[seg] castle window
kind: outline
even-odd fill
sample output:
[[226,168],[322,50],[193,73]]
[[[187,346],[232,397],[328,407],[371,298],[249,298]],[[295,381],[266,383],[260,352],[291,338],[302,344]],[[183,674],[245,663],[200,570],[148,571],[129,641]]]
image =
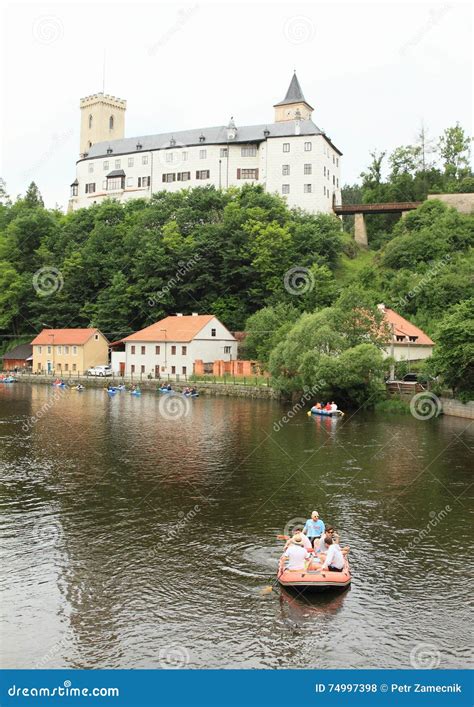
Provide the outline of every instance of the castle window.
[[109,161],[107,160],[106,159],[103,163],[103,168],[104,172],[105,170],[109,170]]
[[94,171],[94,163],[90,162],[89,163],[88,168],[88,172],[91,173],[95,172]]
[[139,177],[138,180],[138,187],[149,187],[151,182],[151,177],[149,176],[145,176],[147,177]]
[[290,151],[290,143],[283,143],[283,152],[285,153],[289,153]]
[[134,165],[134,159],[133,157],[129,157],[128,160],[128,167],[133,167]]
[[115,169],[120,169],[121,167],[121,161],[120,159],[116,159],[115,162]]
[[312,184],[304,184],[304,193],[311,193],[312,191]]
[[205,149],[201,149],[199,152],[199,158],[202,159],[206,159],[207,157],[207,150]]
[[188,152],[186,151],[184,152],[182,152],[181,157],[182,157],[182,161],[187,161],[188,159]]
[[305,175],[309,175],[312,174],[312,164],[308,163],[306,164],[304,164],[304,173]]
[[144,165],[148,164],[148,155],[143,155],[142,158],[142,164]]
[[220,151],[220,157],[223,158],[227,157],[228,155],[228,149],[226,148],[221,148]]
[[336,166],[339,166],[339,160],[340,159],[336,158]]
[[312,143],[310,142],[305,142],[304,145],[304,151],[311,151],[312,149]]
[[176,177],[175,173],[166,173],[162,175],[162,181],[167,183],[174,182],[176,178]]
[[109,129],[112,130],[113,130],[114,126],[114,117],[112,116],[110,116],[109,121]]
[[113,177],[107,179],[107,190],[109,191],[113,191],[123,189],[125,185],[125,178],[123,177]]
[[77,196],[78,194],[78,186],[77,182],[71,185],[71,196]]
[[165,161],[168,163],[172,163],[174,158],[174,156],[172,152],[169,152],[165,153]]
[[196,179],[198,180],[202,180],[209,179],[210,177],[210,171],[208,170],[199,170],[201,171],[196,171]]
[[237,179],[248,179],[257,180],[258,178],[258,168],[250,169],[239,169],[241,168],[237,169]]
[[325,165],[323,169],[324,175],[325,177],[326,175],[326,169]]
[[336,187],[339,188],[339,179],[336,179]]
[[133,177],[128,177],[127,180],[127,187],[132,187],[133,185]]
[[290,192],[290,185],[288,184],[283,184],[282,187],[282,194],[289,194]]
[[93,116],[91,115],[89,115],[88,121],[89,129],[93,128],[92,127],[93,121]]
[[286,164],[282,165],[282,175],[285,176],[289,176],[290,174],[290,165]]
[[94,193],[96,190],[95,185],[96,187],[95,183],[89,183],[85,185],[85,192],[86,194],[90,193]]
[[334,174],[332,178],[333,184],[334,186],[335,184],[335,176]]
[[248,145],[250,146],[245,146],[241,148],[241,156],[244,157],[252,156],[256,156],[257,152],[257,147],[254,145]]
[[182,172],[177,174],[177,180],[180,181],[189,181],[191,178],[191,173],[189,172]]

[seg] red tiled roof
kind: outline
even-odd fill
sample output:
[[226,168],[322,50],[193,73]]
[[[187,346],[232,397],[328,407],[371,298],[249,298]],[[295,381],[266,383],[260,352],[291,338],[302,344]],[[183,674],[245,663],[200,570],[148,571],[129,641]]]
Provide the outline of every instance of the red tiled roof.
[[91,337],[94,333],[100,333],[98,329],[94,328],[72,328],[68,329],[43,329],[30,344],[35,345],[84,345]]
[[393,325],[393,332],[394,336],[417,337],[416,342],[411,342],[412,345],[425,345],[432,346],[435,344],[428,335],[420,329],[390,308],[383,307],[379,304],[379,308],[384,312],[385,320],[390,326]]
[[206,324],[215,318],[214,315],[190,315],[188,316],[169,316],[151,325],[124,338],[122,341],[159,342],[169,341],[184,342],[188,342],[192,340]]

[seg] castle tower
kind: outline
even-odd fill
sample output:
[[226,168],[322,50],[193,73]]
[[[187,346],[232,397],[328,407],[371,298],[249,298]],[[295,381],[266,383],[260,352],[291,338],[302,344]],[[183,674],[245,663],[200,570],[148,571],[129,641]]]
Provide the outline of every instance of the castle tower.
[[291,81],[285,97],[282,101],[274,105],[275,111],[275,122],[289,121],[294,120],[307,120],[311,119],[313,108],[307,103],[305,99],[295,72]]
[[125,121],[126,101],[103,93],[99,93],[80,99],[81,120],[80,139],[80,154],[83,155],[89,152],[91,146],[98,142],[124,138]]

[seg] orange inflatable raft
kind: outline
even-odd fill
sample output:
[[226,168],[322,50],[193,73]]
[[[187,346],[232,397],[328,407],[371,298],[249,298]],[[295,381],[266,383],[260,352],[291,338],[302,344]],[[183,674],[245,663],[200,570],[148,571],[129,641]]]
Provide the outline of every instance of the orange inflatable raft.
[[300,591],[315,591],[338,588],[343,589],[349,586],[351,582],[351,576],[349,564],[346,557],[343,572],[337,572],[325,570],[321,570],[321,562],[317,556],[309,562],[308,568],[303,570],[289,570],[285,568],[285,561],[283,557],[280,560],[277,578],[280,584],[287,588],[294,588]]

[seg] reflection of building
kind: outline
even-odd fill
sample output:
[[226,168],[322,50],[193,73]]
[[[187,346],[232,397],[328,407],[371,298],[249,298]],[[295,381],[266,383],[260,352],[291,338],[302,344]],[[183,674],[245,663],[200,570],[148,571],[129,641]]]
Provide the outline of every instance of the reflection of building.
[[[189,316],[178,315],[169,316],[123,339],[120,343],[125,344],[125,355],[121,360],[122,366],[118,372],[124,372],[128,375],[135,374],[150,375],[156,378],[163,376],[191,375],[194,371],[194,362],[199,359],[205,362],[211,362],[221,359],[225,355],[235,360],[237,354],[237,341],[222,323],[215,316],[193,314]],[[121,361],[112,355],[113,367],[116,360]]]
[[282,194],[291,206],[296,206],[312,212],[332,212],[333,203],[340,203],[340,153],[326,133],[312,122],[313,107],[306,101],[295,73],[283,100],[274,105],[274,122],[248,126],[237,125],[232,118],[227,124],[138,137],[125,138],[126,101],[101,93],[81,99],[81,114],[80,158],[76,166],[76,177],[71,186],[70,211],[111,198],[123,201],[138,198],[147,198],[161,190],[176,191],[186,188],[212,185],[220,189],[251,183],[263,184],[267,192]]
[[92,328],[84,329],[44,329],[31,343],[33,347],[33,372],[45,371],[49,373],[54,371],[59,375],[69,372],[82,373],[91,367],[108,363],[108,341],[98,329]]
[[425,359],[432,355],[434,343],[428,335],[420,329],[390,308],[386,308],[384,304],[379,304],[378,307],[384,314],[385,320],[392,332],[392,342],[385,347],[386,356],[391,356],[397,361],[413,361]]
[[30,370],[32,365],[32,348],[31,344],[22,344],[15,347],[3,355],[3,370],[14,370],[18,369],[23,370]]

